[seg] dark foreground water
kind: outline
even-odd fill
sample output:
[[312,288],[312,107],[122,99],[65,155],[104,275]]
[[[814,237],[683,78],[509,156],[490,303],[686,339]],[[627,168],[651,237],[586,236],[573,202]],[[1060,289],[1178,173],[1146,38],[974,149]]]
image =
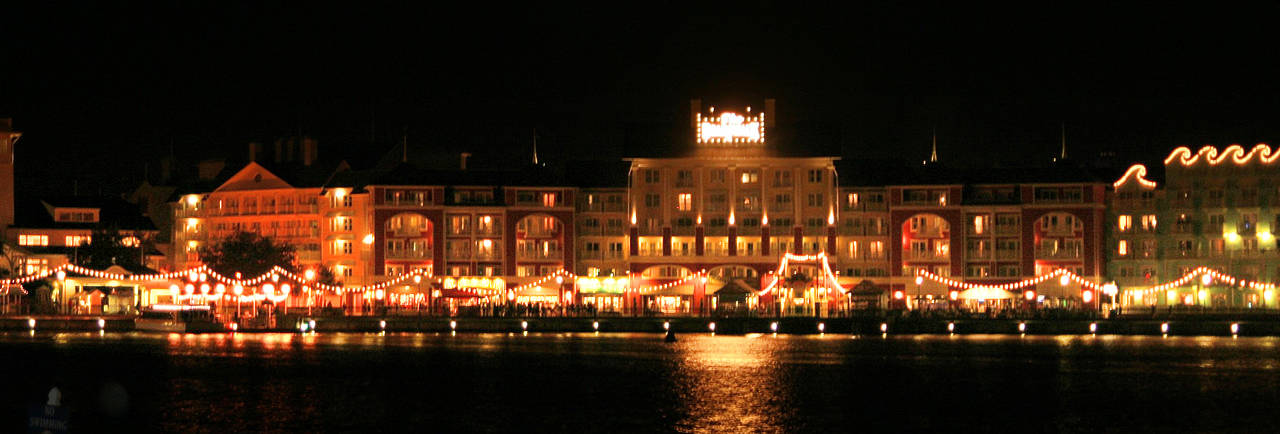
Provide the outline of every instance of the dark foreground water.
[[116,431],[243,432],[247,431],[570,432],[654,432],[989,431],[993,432],[1184,431],[1274,432],[1280,428],[1280,338],[1053,336],[730,336],[684,335],[677,344],[663,344],[659,336],[647,334],[326,334],[302,336],[285,334],[197,335],[0,333],[0,432],[24,432],[30,405],[42,403],[50,384],[60,384],[74,431]]

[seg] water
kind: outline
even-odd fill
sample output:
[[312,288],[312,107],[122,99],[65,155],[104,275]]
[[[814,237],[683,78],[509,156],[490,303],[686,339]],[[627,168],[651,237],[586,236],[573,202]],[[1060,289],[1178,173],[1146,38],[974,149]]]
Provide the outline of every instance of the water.
[[41,403],[50,385],[59,383],[72,414],[73,431],[392,431],[471,432],[475,431],[654,432],[988,431],[995,432],[1165,431],[1273,431],[1279,421],[1280,338],[1066,336],[729,336],[683,335],[677,344],[663,344],[658,334],[385,334],[332,333],[302,336],[285,334],[181,335],[70,333],[0,333],[0,365],[5,372],[0,400],[0,432],[24,432],[28,406]]

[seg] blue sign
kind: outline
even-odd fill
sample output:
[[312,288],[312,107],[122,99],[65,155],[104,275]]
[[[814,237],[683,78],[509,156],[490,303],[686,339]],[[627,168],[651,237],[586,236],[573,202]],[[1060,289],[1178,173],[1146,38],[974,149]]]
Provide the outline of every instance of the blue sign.
[[68,432],[68,412],[66,408],[58,406],[39,405],[31,407],[28,425],[28,432],[34,434],[49,433],[56,434]]

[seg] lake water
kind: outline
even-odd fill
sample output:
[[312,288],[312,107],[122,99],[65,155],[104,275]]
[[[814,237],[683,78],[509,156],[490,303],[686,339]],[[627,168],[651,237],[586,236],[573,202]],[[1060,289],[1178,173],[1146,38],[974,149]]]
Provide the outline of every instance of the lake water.
[[307,336],[283,334],[186,335],[13,332],[0,335],[0,365],[3,369],[0,432],[24,432],[29,406],[42,403],[50,385],[59,384],[75,431],[424,431],[699,432],[944,431],[1039,432],[1138,431],[1274,431],[1280,428],[1280,338],[1094,336],[731,336],[685,335],[672,345],[651,334],[387,334],[329,333]]

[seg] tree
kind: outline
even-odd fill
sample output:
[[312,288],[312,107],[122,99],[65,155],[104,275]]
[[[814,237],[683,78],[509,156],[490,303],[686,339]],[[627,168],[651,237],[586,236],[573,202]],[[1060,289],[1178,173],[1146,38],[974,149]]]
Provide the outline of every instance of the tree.
[[78,265],[93,269],[102,270],[114,265],[119,265],[129,268],[139,268],[143,265],[142,251],[143,245],[140,241],[135,243],[126,243],[125,239],[140,240],[138,235],[123,232],[113,227],[103,227],[94,230],[91,234],[89,244],[77,247],[74,257],[74,262]]
[[328,267],[322,266],[318,268],[316,279],[318,283],[334,286],[341,286],[341,282],[338,281],[332,270]]
[[239,231],[218,242],[200,249],[199,254],[205,264],[215,271],[229,277],[235,277],[235,272],[240,272],[243,278],[250,278],[258,276],[269,271],[278,265],[294,272],[295,247],[286,242],[278,242],[251,232]]
[[0,242],[0,279],[17,277],[25,274],[27,259],[26,255],[21,251],[16,248],[2,242]]

